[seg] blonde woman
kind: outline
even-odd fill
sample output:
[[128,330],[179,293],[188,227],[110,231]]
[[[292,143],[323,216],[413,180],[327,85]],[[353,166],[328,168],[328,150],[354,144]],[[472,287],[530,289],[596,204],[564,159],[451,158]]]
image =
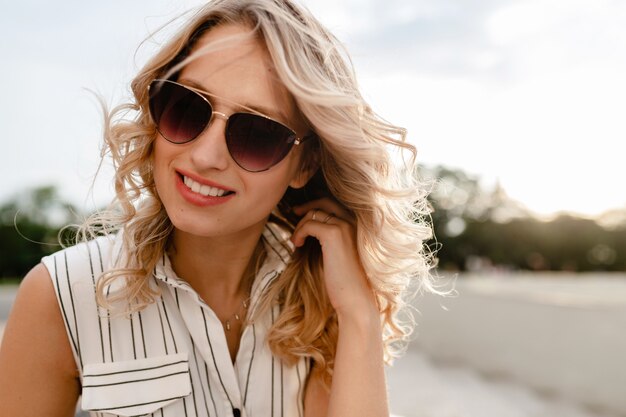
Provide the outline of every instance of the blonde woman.
[[[398,355],[398,343],[406,339],[412,327],[397,318],[412,282],[429,288],[432,259],[422,243],[431,236],[425,190],[413,177],[414,149],[404,142],[404,131],[380,119],[361,97],[353,71],[339,42],[309,12],[288,0],[216,0],[201,8],[142,70],[132,83],[134,101],[107,112],[105,135],[107,153],[114,162],[116,196],[109,210],[91,217],[81,229],[82,242],[45,258],[25,277],[9,319],[0,356],[0,416],[73,416],[78,398],[92,416],[342,416],[388,416],[384,365]],[[410,158],[391,158],[394,150],[413,152]]]

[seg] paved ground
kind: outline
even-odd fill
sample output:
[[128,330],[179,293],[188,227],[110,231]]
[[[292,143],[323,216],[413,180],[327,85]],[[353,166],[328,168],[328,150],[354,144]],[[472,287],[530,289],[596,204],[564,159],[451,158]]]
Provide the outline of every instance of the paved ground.
[[405,357],[397,361],[393,368],[388,370],[388,380],[391,408],[394,413],[406,417],[618,417],[587,410],[562,399],[545,397],[514,381],[503,379],[487,379],[470,368],[434,362],[423,353],[415,349],[409,351]]
[[14,298],[17,291],[17,286],[0,285],[0,341],[2,340],[2,336],[4,328],[4,324],[9,314],[12,303]]

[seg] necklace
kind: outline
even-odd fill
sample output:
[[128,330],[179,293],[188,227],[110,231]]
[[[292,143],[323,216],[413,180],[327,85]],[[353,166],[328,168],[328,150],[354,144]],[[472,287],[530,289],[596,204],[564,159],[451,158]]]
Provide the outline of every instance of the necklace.
[[252,289],[256,268],[258,268],[258,263],[262,256],[264,247],[260,239],[256,246],[252,257],[255,261],[248,264],[246,271],[244,274],[247,290],[248,297],[244,299],[236,312],[228,318],[222,321],[223,325],[227,331],[231,331],[231,320],[241,321],[241,317],[243,314],[245,319],[245,312],[249,305],[251,297]]
[[223,321],[223,324],[227,331],[230,331],[231,327],[231,320],[234,319],[238,321],[241,321],[241,314],[240,314],[243,308],[244,313],[245,311],[249,305],[249,301],[250,297],[247,297],[249,298],[243,300],[241,305],[237,311],[227,319]]

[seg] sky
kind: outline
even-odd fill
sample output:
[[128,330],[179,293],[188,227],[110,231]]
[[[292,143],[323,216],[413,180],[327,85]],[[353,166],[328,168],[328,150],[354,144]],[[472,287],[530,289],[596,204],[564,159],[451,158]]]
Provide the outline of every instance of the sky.
[[[626,2],[616,0],[337,0],[305,0],[301,1],[345,43],[352,56],[363,93],[375,110],[388,120],[409,129],[408,140],[417,147],[419,163],[458,168],[479,177],[487,189],[499,182],[508,195],[543,217],[563,210],[591,217],[611,208],[626,208],[626,165],[623,161],[626,147]],[[86,209],[107,203],[112,196],[111,169],[106,163],[93,183],[100,156],[102,119],[94,91],[112,106],[129,96],[129,81],[167,35],[167,30],[141,44],[163,24],[202,2],[190,0],[113,0],[105,2],[23,0],[5,7],[0,17],[0,137],[4,151],[0,153],[0,202],[28,188],[44,184],[57,184],[63,197]]]

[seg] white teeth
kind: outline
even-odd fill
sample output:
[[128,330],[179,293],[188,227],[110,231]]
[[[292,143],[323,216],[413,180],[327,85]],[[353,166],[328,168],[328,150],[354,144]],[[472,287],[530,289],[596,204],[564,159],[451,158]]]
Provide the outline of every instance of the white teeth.
[[222,196],[227,192],[225,190],[210,186],[201,184],[188,177],[183,176],[183,180],[184,184],[194,192],[198,193],[205,196]]

